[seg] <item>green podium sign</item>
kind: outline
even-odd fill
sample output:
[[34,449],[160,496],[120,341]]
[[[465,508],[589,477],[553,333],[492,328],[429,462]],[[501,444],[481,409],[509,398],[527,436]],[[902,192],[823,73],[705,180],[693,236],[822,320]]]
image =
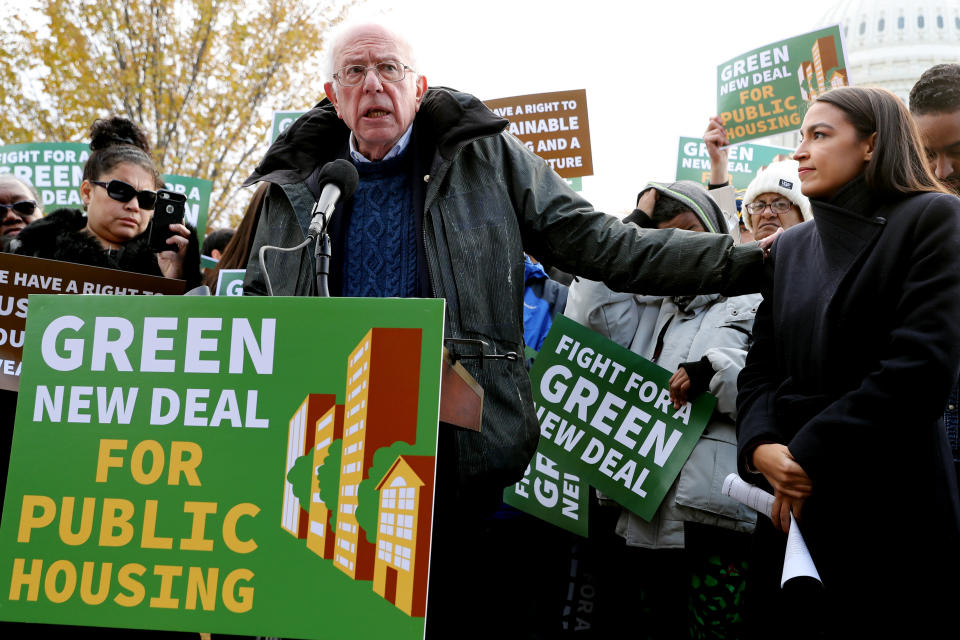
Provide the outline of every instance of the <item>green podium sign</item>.
[[31,295],[13,445],[0,534],[0,620],[306,638],[422,638],[432,517],[444,301],[293,298],[191,297],[138,297]]

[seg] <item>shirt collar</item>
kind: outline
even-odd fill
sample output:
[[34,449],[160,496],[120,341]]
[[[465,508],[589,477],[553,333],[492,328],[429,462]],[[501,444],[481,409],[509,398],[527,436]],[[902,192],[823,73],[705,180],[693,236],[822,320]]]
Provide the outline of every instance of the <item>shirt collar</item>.
[[[394,146],[381,160],[388,160],[401,154],[409,144],[412,132],[412,124],[401,137]],[[358,151],[355,137],[352,130],[349,139],[349,150],[351,158],[357,163],[366,163],[373,162]]]

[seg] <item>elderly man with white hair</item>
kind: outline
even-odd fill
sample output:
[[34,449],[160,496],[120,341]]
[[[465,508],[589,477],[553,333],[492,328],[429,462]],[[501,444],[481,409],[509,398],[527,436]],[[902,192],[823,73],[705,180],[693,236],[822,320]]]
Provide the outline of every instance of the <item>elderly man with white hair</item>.
[[[271,253],[262,265],[257,252],[262,245],[293,246],[303,241],[319,191],[317,177],[324,164],[341,157],[352,161],[361,176],[353,199],[339,203],[330,223],[333,252],[329,281],[331,296],[446,298],[445,337],[483,340],[487,354],[519,354],[517,359],[464,360],[463,364],[485,389],[482,431],[476,432],[445,425],[440,426],[436,510],[449,523],[475,522],[499,503],[502,488],[520,478],[537,444],[539,430],[523,360],[522,316],[524,251],[565,271],[607,283],[613,289],[655,294],[738,293],[758,290],[763,253],[755,246],[736,246],[729,235],[691,233],[675,230],[644,230],[592,209],[550,166],[506,131],[507,124],[471,95],[441,87],[429,88],[406,40],[381,25],[365,24],[346,29],[333,43],[330,79],[324,86],[327,98],[292,124],[272,146],[245,184],[266,181],[272,184],[262,211],[245,280],[245,293],[265,295],[264,271],[285,276],[274,288],[274,294],[311,296],[317,293],[312,252],[306,249],[300,254]],[[431,575],[431,593],[435,594],[438,574]],[[460,558],[471,553],[466,545],[458,547]]]

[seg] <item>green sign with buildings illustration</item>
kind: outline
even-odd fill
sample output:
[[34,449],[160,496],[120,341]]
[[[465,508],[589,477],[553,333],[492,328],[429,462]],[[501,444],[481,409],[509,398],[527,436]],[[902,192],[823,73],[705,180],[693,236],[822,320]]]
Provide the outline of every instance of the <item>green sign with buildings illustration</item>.
[[21,382],[0,539],[0,620],[301,638],[423,638],[432,517],[443,312],[443,300],[204,297],[120,297],[31,295]]
[[717,70],[718,112],[723,120],[730,143],[737,143],[799,129],[807,104],[832,88],[849,85],[846,59],[839,27],[835,25],[754,49],[719,65]]

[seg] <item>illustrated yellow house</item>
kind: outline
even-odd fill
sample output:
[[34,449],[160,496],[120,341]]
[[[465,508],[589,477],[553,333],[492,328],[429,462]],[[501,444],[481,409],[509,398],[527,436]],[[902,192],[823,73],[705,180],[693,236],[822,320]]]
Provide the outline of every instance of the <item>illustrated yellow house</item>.
[[830,83],[831,87],[834,88],[846,86],[848,85],[845,69],[838,69],[833,72],[831,76]]
[[434,486],[435,457],[431,456],[399,456],[377,486],[379,501],[376,559],[374,565],[373,590],[410,616],[421,617],[425,615]]

